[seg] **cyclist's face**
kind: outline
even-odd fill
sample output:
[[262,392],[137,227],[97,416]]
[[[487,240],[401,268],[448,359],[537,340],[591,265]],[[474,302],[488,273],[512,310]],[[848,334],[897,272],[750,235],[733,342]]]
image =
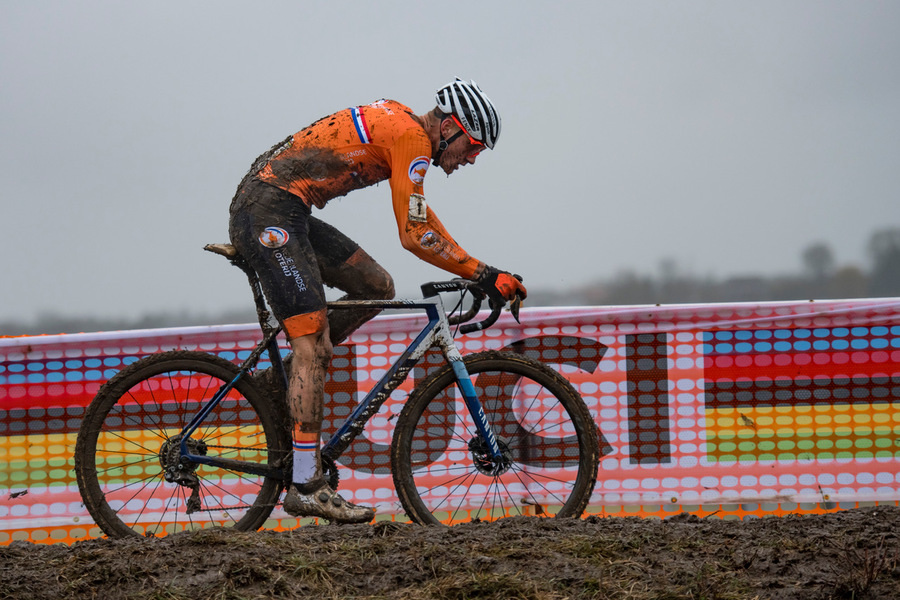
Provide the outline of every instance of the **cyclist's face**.
[[449,128],[449,134],[445,137],[451,137],[462,130],[463,135],[458,136],[448,147],[444,152],[441,158],[440,166],[448,175],[453,172],[461,166],[468,164],[474,164],[478,155],[485,147],[483,144],[469,137],[456,123],[452,123],[452,127]]

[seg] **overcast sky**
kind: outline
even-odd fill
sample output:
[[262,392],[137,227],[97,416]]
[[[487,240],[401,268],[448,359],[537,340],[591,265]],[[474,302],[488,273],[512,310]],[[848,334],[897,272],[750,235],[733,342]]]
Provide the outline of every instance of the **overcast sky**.
[[[827,1],[755,2],[539,2],[534,0],[427,2],[78,1],[0,2],[0,166],[2,207],[0,321],[52,312],[63,315],[135,316],[148,311],[218,311],[250,305],[242,273],[201,249],[206,242],[227,240],[227,209],[237,183],[257,154],[327,113],[385,97],[400,100],[420,114],[434,107],[434,91],[455,76],[475,79],[501,110],[504,128],[498,146],[449,178],[433,168],[424,182],[429,203],[464,249],[488,263],[523,274],[530,289],[565,289],[630,270],[653,275],[666,257],[687,274],[716,276],[799,272],[801,251],[814,242],[828,242],[839,264],[866,265],[865,243],[875,229],[900,226],[900,2]],[[347,232],[394,275],[400,295],[414,294],[420,282],[443,275],[400,248],[386,183],[334,201],[317,214]]]

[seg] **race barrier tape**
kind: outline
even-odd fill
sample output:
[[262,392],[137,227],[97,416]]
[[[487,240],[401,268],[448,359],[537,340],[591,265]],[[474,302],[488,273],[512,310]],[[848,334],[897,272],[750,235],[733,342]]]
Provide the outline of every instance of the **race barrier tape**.
[[[577,387],[600,427],[602,454],[599,476],[588,514],[664,516],[684,511],[734,518],[791,512],[820,512],[874,503],[900,504],[900,298],[779,303],[523,309],[519,325],[506,313],[494,328],[457,338],[464,354],[490,349],[505,349],[529,355],[555,367]],[[197,349],[240,363],[259,342],[258,325],[237,325],[0,339],[0,545],[16,540],[66,543],[102,535],[80,502],[71,456],[83,412],[104,381],[142,356],[170,349]],[[331,434],[422,328],[424,316],[403,314],[377,317],[336,349],[326,384],[325,435]],[[444,363],[441,356],[430,353],[399,390],[394,393],[340,460],[341,492],[351,501],[379,506],[379,515],[401,513],[389,471],[389,449],[394,421],[414,383]],[[265,527],[288,528],[297,525],[278,509]]]

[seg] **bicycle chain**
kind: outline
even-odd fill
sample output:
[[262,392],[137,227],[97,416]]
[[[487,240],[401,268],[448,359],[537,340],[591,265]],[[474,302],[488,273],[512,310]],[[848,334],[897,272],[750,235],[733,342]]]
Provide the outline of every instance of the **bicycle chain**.
[[[234,505],[226,508],[222,507],[214,508],[201,508],[194,512],[205,512],[209,513],[217,511],[223,511],[225,512],[236,509],[249,509],[254,507],[250,505]],[[229,450],[231,449],[236,450],[246,451],[248,448],[244,446],[238,447],[215,445],[207,445],[207,449],[211,448]],[[277,502],[273,504],[260,504],[254,506],[263,507],[272,507],[273,509],[281,503]]]
[[[248,450],[246,446],[238,447],[219,445],[212,445],[206,444],[207,449],[231,450],[244,451]],[[224,509],[220,508],[202,508],[202,507],[193,512],[211,512]],[[234,509],[248,509],[253,507],[249,505],[237,505],[228,507],[229,510]],[[267,507],[271,506],[273,508],[280,504],[276,502],[275,504],[265,504],[257,505],[255,506]],[[335,475],[335,484],[337,481],[337,475]],[[287,451],[281,453],[287,455]],[[277,452],[273,452],[273,454],[277,454]],[[336,465],[331,464],[336,468]]]

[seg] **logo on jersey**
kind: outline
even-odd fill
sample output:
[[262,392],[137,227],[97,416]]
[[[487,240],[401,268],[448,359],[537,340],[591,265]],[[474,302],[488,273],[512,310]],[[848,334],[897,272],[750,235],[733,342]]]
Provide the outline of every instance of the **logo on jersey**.
[[379,109],[383,111],[387,114],[392,115],[394,114],[392,110],[385,105],[388,100],[382,99],[368,105],[373,108]]
[[429,158],[421,156],[414,159],[410,164],[408,173],[410,179],[414,184],[418,185],[422,184],[429,165]]
[[268,227],[263,230],[259,237],[259,240],[261,244],[269,248],[279,248],[284,246],[289,241],[289,233],[283,229],[276,227]]
[[420,246],[424,249],[429,249],[435,246],[437,242],[437,237],[433,232],[429,231],[422,236],[420,240]]
[[425,197],[419,194],[411,194],[409,198],[409,208],[408,217],[410,221],[417,222],[427,222],[427,205],[425,199]]

